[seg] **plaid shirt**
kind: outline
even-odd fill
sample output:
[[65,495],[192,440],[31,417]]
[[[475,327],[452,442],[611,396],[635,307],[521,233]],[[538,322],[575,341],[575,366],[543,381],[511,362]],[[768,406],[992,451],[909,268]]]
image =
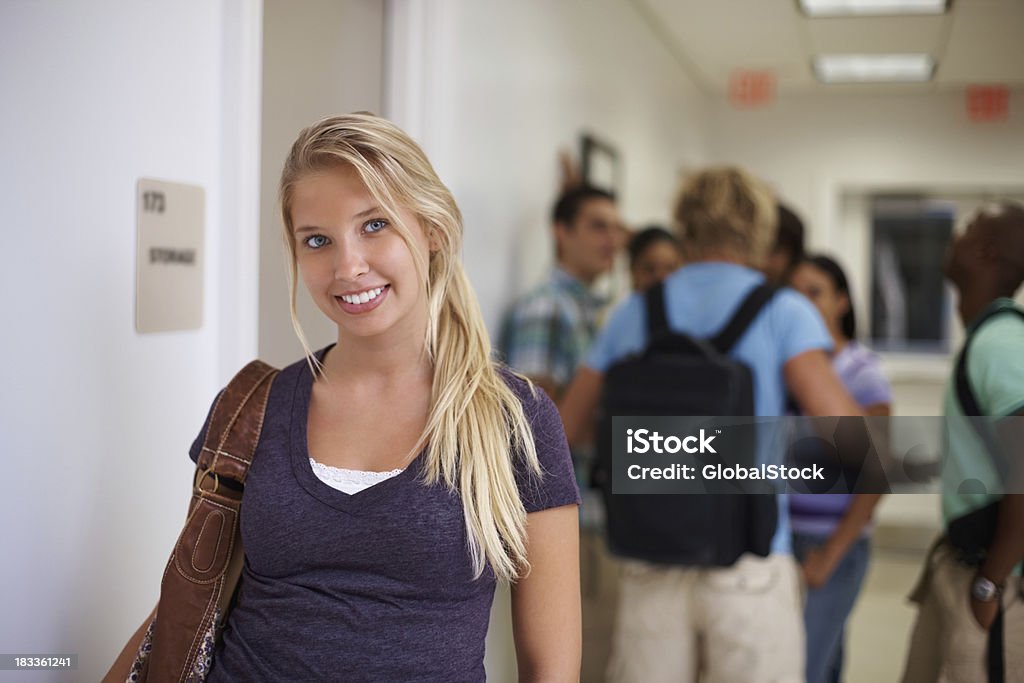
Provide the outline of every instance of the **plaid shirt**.
[[499,347],[508,365],[522,374],[533,377],[550,377],[558,387],[564,387],[571,379],[593,341],[599,328],[599,318],[607,301],[591,293],[586,285],[556,266],[546,280],[514,304],[503,321]]

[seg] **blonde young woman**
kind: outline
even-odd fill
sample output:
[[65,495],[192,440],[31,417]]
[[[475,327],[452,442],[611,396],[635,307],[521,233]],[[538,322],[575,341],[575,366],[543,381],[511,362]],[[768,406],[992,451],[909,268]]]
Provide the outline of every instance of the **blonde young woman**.
[[[280,187],[285,233],[291,259],[293,321],[296,281],[300,278],[323,314],[338,326],[337,342],[284,369],[274,381],[259,445],[246,486],[241,524],[246,560],[235,609],[231,613],[208,680],[476,681],[484,681],[484,643],[496,581],[511,581],[512,618],[520,680],[576,681],[579,674],[581,639],[578,555],[578,493],[559,415],[548,397],[494,362],[479,308],[459,260],[463,224],[458,208],[418,145],[391,123],[368,113],[328,118],[301,132],[286,161]],[[202,432],[191,454],[197,458]]]

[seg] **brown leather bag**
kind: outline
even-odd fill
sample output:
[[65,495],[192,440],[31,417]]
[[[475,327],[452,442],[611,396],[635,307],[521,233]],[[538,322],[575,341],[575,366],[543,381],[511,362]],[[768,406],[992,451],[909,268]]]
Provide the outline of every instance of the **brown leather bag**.
[[239,530],[242,490],[260,435],[271,384],[278,370],[260,361],[252,361],[235,376],[218,398],[212,411],[205,439],[198,459],[188,517],[165,569],[155,618],[150,624],[127,681],[191,683],[206,680],[219,631],[226,619],[239,579],[244,558]]

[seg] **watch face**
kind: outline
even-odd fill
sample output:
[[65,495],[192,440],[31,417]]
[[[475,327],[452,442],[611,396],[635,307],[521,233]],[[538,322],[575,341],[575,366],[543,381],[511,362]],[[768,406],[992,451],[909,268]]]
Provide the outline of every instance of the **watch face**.
[[974,581],[971,589],[972,597],[979,601],[986,602],[992,601],[997,596],[997,587],[993,582],[983,577],[977,577]]

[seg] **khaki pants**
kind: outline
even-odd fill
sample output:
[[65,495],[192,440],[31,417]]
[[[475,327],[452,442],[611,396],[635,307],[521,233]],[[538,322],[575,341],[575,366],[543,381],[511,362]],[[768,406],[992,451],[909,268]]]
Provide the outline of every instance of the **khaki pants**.
[[[984,683],[988,681],[986,656],[988,635],[975,620],[971,610],[969,590],[976,570],[956,563],[951,546],[943,543],[930,555],[921,579],[910,598],[920,605],[913,632],[903,679],[903,683]],[[1024,683],[1024,605],[1020,597],[1020,577],[1010,577],[1003,594],[1005,682],[1010,683]]]
[[621,579],[619,607],[608,674],[611,681],[626,683],[680,683],[699,680],[703,683],[802,683],[804,678],[804,636],[799,580],[793,557],[781,554],[762,558],[747,554],[732,567],[716,569],[666,567],[635,561],[624,561]]

